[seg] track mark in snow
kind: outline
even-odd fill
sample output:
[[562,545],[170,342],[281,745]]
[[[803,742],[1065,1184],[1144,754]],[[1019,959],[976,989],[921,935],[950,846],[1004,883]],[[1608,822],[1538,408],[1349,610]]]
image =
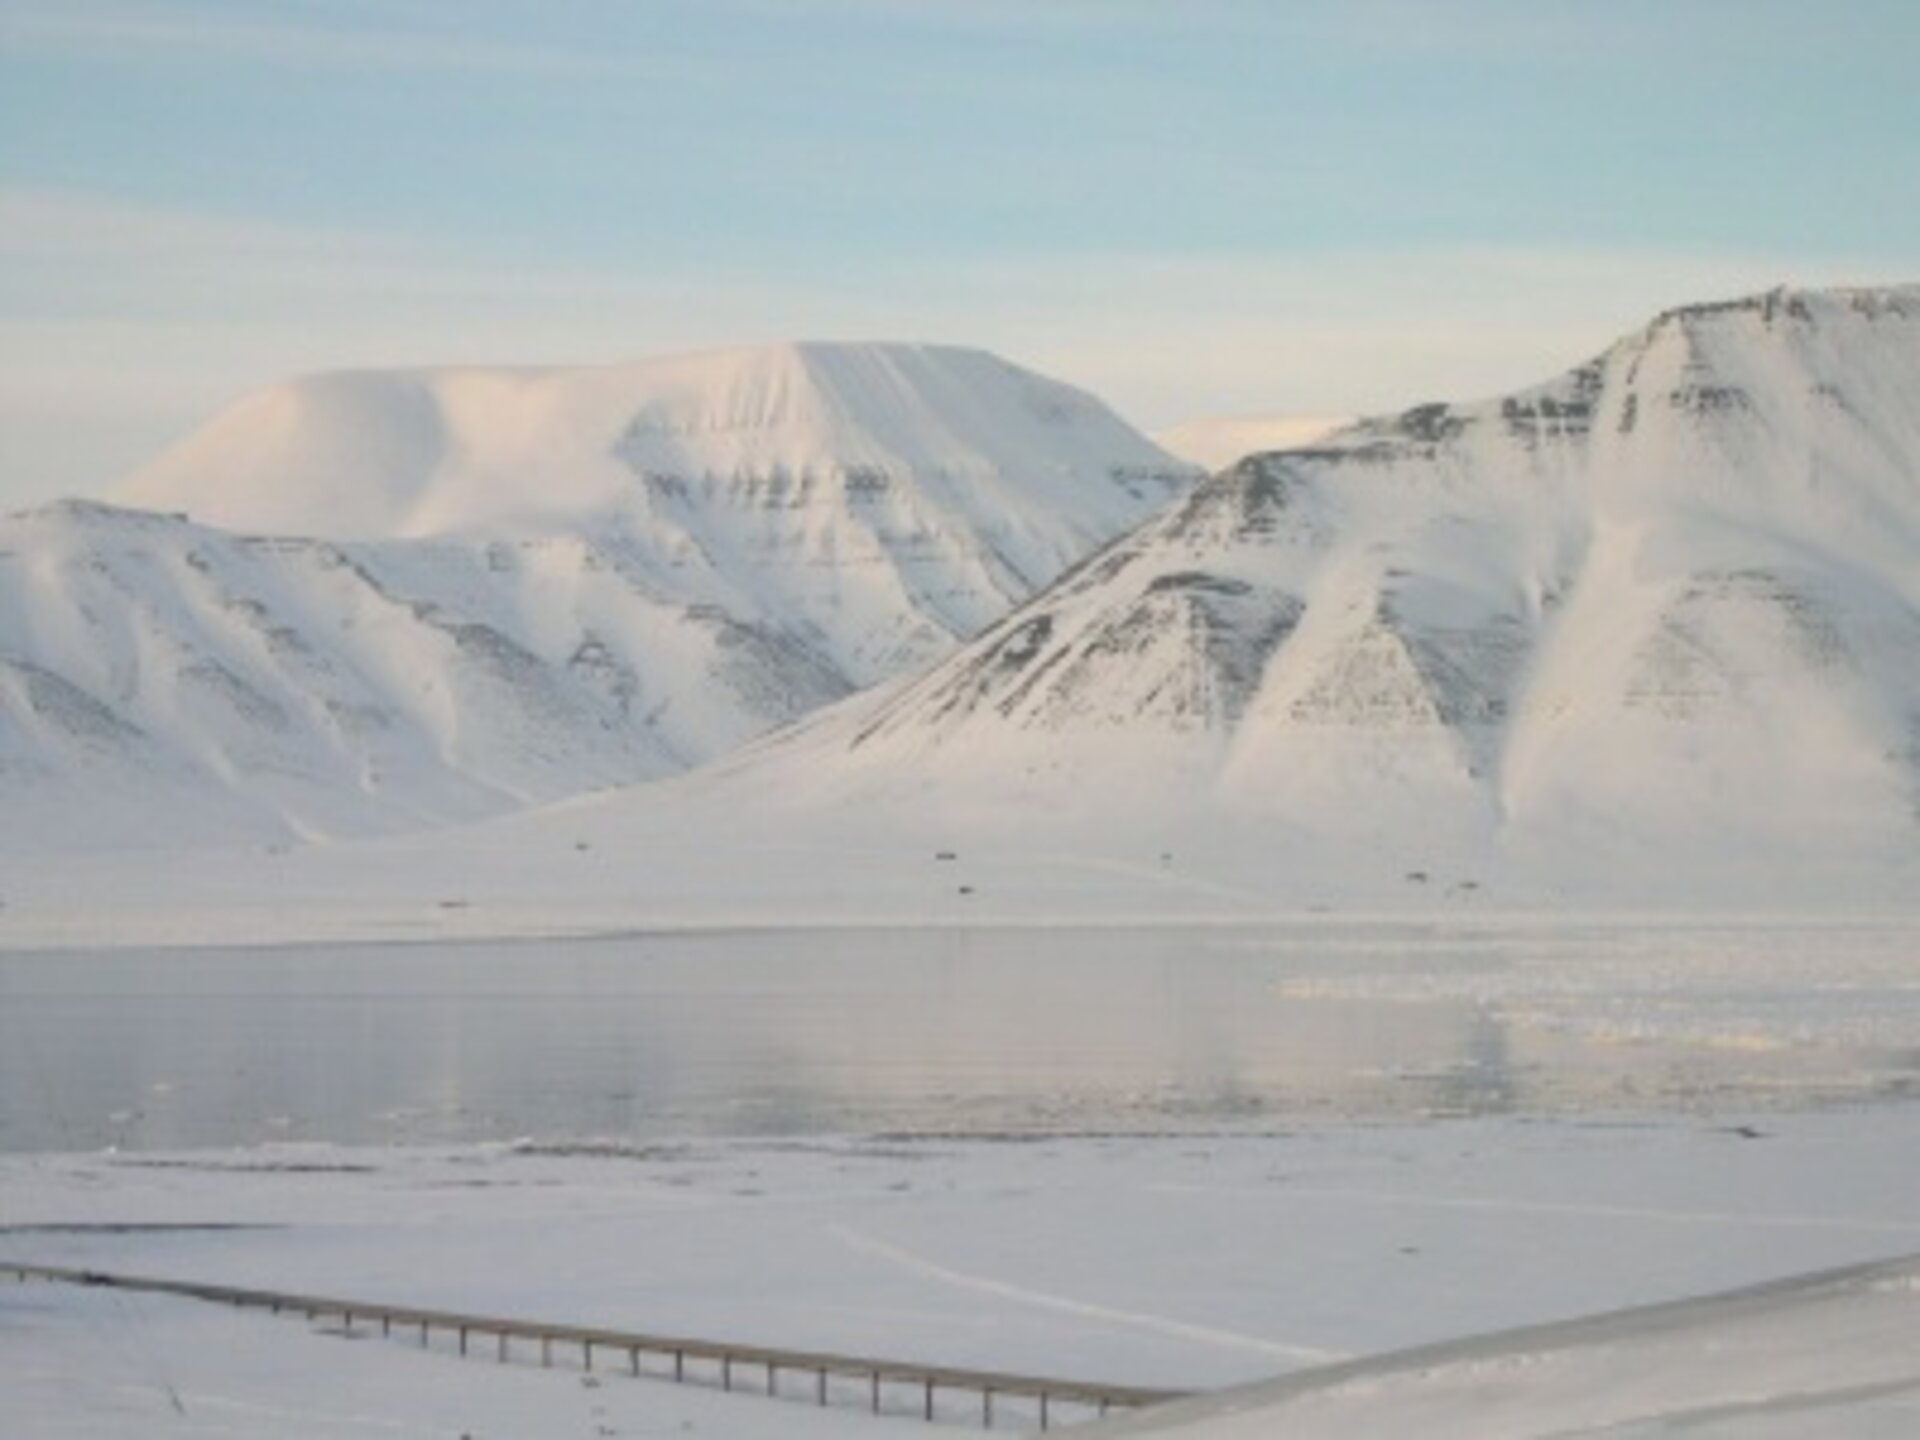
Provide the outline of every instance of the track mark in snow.
[[1490,1197],[1421,1195],[1346,1189],[1275,1186],[1269,1189],[1207,1186],[1167,1182],[1146,1187],[1158,1193],[1247,1197],[1268,1201],[1292,1199],[1319,1200],[1365,1204],[1652,1221],[1677,1224],[1746,1225],[1762,1227],[1834,1230],[1900,1234],[1920,1234],[1920,1221],[1868,1220],[1834,1217],[1691,1210],[1499,1199]]
[[898,1267],[954,1287],[994,1295],[1026,1305],[1142,1329],[1217,1348],[1236,1349],[1312,1363],[1328,1362],[1349,1358],[1348,1352],[1271,1340],[1147,1313],[1115,1308],[1023,1287],[1001,1280],[954,1270],[870,1235],[836,1225],[830,1231],[849,1248],[881,1259]]

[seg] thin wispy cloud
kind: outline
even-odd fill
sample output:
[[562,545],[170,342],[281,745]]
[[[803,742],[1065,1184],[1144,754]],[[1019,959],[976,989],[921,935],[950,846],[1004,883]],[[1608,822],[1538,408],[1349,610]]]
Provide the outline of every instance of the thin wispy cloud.
[[96,488],[240,392],[297,371],[360,365],[589,362],[798,336],[948,340],[983,345],[1098,390],[1142,424],[1229,413],[1350,413],[1505,389],[1553,374],[1664,305],[1778,283],[1906,279],[1920,266],[1912,54],[1920,15],[1907,0],[1867,0],[1821,13],[1780,0],[1625,0],[1603,7],[1492,0],[1295,3],[1244,0],[573,0],[0,0],[0,489]]
[[240,254],[282,259],[347,247],[369,252],[398,249],[394,240],[351,231],[295,226],[183,207],[144,205],[109,196],[37,187],[0,187],[0,257],[15,259],[59,259],[73,263],[90,257],[114,261],[217,254],[226,260]]
[[[420,10],[397,3],[389,7],[300,6],[297,19],[261,6],[252,11],[184,4],[56,0],[52,3],[16,4],[0,18],[0,46],[20,56],[39,50],[75,53],[127,63],[239,61],[273,66],[566,76],[635,68],[586,49],[567,49],[476,38],[454,13]],[[412,13],[415,23],[395,23]]]
[[1667,306],[1758,291],[1775,285],[1892,282],[1913,278],[1897,259],[1880,255],[1820,260],[1783,252],[1646,251],[1510,246],[1385,246],[1276,257],[1177,255],[1024,262],[963,270],[951,283],[955,314],[991,316],[996,343],[1028,361],[1092,385],[1138,422],[1160,426],[1201,415],[1379,413],[1431,400],[1457,400],[1498,393],[1542,381],[1588,358]]
[[[923,339],[982,345],[1096,390],[1139,424],[1156,426],[1204,415],[1366,413],[1517,388],[1572,366],[1665,305],[1776,284],[1910,278],[1887,256],[1815,263],[1786,253],[1646,252],[1508,247],[1369,247],[1282,258],[1225,254],[1058,254],[963,262],[891,261],[794,285],[776,268],[658,265],[642,269],[532,262],[473,239],[459,243],[343,227],[303,227],[175,207],[142,207],[104,196],[19,189],[0,193],[0,420],[21,452],[84,427],[86,446],[61,438],[68,465],[28,476],[38,493],[105,487],[161,445],[246,391],[291,373],[362,366],[461,363],[599,363],[685,350],[797,337]],[[38,296],[86,297],[47,306]]]

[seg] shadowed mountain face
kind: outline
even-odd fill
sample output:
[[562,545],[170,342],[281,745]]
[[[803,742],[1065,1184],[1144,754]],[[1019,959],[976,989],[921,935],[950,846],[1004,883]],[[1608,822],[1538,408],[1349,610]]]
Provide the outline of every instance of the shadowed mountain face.
[[1249,457],[1081,565],[912,684],[805,743],[838,746],[847,789],[867,797],[931,786],[973,796],[1040,785],[1138,813],[1144,807],[1270,815],[1311,834],[1401,823],[1507,836],[1596,831],[1643,837],[1776,835],[1913,845],[1920,816],[1920,287],[1868,291],[1786,292],[1672,312],[1551,384],[1486,403],[1429,406],[1349,427],[1311,448]]
[[594,371],[364,374],[299,381],[245,402],[130,482],[123,498],[194,517],[67,502],[0,522],[0,843],[29,846],[348,834],[442,823],[680,771],[854,690],[934,661],[1097,545],[1164,506],[1195,478],[1088,396],[979,352],[915,346],[793,346]]

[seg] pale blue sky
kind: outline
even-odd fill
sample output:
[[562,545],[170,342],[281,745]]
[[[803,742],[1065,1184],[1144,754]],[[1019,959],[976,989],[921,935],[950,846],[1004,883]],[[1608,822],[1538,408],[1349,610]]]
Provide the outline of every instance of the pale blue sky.
[[1920,278],[1920,2],[1892,0],[863,0],[0,0],[0,506],[101,487],[241,391],[296,371],[355,364],[598,360],[789,336],[921,338],[979,343],[1098,390],[1143,425],[1242,412],[1349,413],[1518,385],[1574,362],[1661,305],[1775,283]]

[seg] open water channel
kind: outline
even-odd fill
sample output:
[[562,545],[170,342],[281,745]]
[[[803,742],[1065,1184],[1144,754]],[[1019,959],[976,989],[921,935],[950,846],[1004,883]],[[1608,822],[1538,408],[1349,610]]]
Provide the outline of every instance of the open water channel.
[[0,1151],[147,1149],[309,1140],[359,1144],[529,1139],[587,1146],[687,1135],[961,1131],[976,1133],[1204,1128],[1319,1116],[1824,1103],[1920,1095],[1920,953],[1911,927],[1729,931],[1709,927],[1568,929],[1307,925],[1284,928],[704,932],[533,942],[0,953]]

